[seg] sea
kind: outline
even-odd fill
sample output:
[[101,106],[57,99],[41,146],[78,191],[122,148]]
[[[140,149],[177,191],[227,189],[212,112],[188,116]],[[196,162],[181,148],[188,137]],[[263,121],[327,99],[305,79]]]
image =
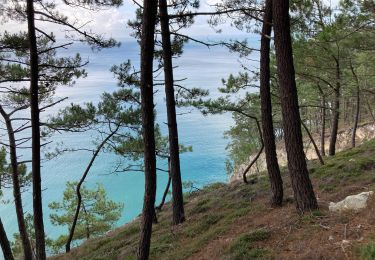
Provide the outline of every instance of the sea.
[[[224,137],[224,133],[233,123],[231,113],[205,116],[195,109],[191,108],[178,109],[178,126],[180,143],[193,148],[192,152],[183,153],[180,157],[181,163],[181,172],[183,181],[192,183],[197,188],[216,182],[228,182],[228,177],[225,164],[228,155],[226,149],[230,140]],[[106,49],[99,51],[92,51],[90,47],[80,44],[76,45],[58,54],[63,55],[79,53],[83,59],[89,62],[86,68],[88,74],[87,78],[78,79],[73,87],[62,87],[57,90],[56,97],[68,97],[67,100],[43,112],[42,119],[57,113],[59,109],[72,103],[98,102],[103,92],[112,92],[118,88],[116,80],[110,70],[111,66],[130,60],[135,68],[139,68],[140,52],[138,43],[133,40],[124,40],[119,48]],[[198,43],[190,42],[185,47],[184,52],[181,57],[174,60],[176,80],[186,78],[182,84],[187,87],[199,87],[210,91],[210,97],[214,98],[219,96],[218,88],[223,86],[222,79],[243,70],[239,56],[230,52],[224,47],[217,46],[209,48]],[[116,227],[122,226],[140,215],[143,204],[144,186],[144,174],[140,172],[132,172],[114,173],[115,166],[121,158],[111,152],[102,152],[96,160],[89,173],[85,183],[86,187],[93,187],[100,182],[105,188],[109,199],[118,202],[124,203],[124,209]],[[56,226],[52,225],[49,218],[50,210],[47,205],[54,201],[61,201],[66,182],[71,181],[76,181],[80,178],[90,159],[92,153],[84,151],[66,153],[51,160],[44,160],[42,164],[42,180],[45,229],[47,236],[53,239],[68,232],[68,227]],[[91,149],[95,147],[95,142],[99,140],[95,134],[89,133],[58,133],[48,140],[54,142],[49,147],[87,148]],[[0,214],[9,238],[18,231],[14,203],[1,203],[0,208]],[[160,125],[163,134],[167,135],[165,101],[163,89],[159,88],[155,95],[155,102],[157,114],[156,122]],[[163,172],[157,172],[157,203],[160,202],[167,180],[167,174]],[[22,194],[25,213],[32,213],[32,193],[31,187]],[[31,155],[29,150],[22,153],[22,159],[29,159]],[[258,40],[254,37],[249,39],[255,47],[258,43]],[[11,199],[11,191],[5,191],[5,198]],[[159,167],[166,167],[165,162],[159,162]],[[253,54],[251,58],[256,59],[257,54]]]

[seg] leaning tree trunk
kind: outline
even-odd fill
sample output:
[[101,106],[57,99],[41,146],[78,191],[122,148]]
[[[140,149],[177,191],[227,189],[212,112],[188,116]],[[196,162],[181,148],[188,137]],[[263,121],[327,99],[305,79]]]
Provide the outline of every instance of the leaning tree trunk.
[[270,84],[270,41],[272,26],[272,0],[267,0],[265,6],[265,10],[263,22],[261,41],[260,72],[260,87],[261,109],[262,126],[267,168],[268,171],[272,194],[270,202],[272,206],[281,206],[283,198],[283,184],[278,163],[276,149],[272,113],[272,108]]
[[359,81],[356,73],[355,72],[353,67],[351,63],[350,65],[351,69],[353,75],[355,79],[356,85],[356,109],[354,122],[352,134],[352,147],[353,149],[356,145],[356,132],[358,127],[360,112],[360,90]]
[[100,152],[103,148],[106,143],[114,136],[119,129],[119,126],[117,126],[97,147],[94,152],[81,178],[77,185],[76,190],[77,200],[77,204],[71,227],[69,233],[67,241],[65,245],[66,252],[70,252],[71,248],[71,243],[73,239],[75,231],[76,226],[78,221],[79,214],[81,209],[81,206],[83,206],[82,199],[81,188],[91,168]]
[[6,233],[2,222],[0,217],[0,244],[3,254],[5,260],[12,260],[14,259],[9,241]]
[[171,177],[168,177],[168,179],[166,187],[164,191],[162,199],[160,203],[156,208],[156,210],[161,211],[163,206],[164,206],[166,199],[167,196],[170,188],[171,182]]
[[375,124],[375,116],[372,110],[372,108],[367,98],[365,96],[364,98],[366,102],[367,108],[374,124]]
[[19,173],[19,167],[16,146],[16,142],[13,128],[11,120],[9,116],[0,104],[0,113],[4,119],[6,126],[9,142],[10,164],[12,172],[13,195],[14,199],[18,226],[24,254],[24,259],[32,259],[33,255],[29,238],[27,231],[24,215],[22,199],[21,190],[20,178]]
[[340,115],[340,106],[341,86],[341,75],[339,62],[336,59],[336,80],[335,95],[333,111],[333,119],[332,126],[330,143],[329,150],[329,155],[331,156],[335,155],[336,149],[336,144],[338,131],[338,127]]
[[325,141],[326,123],[326,97],[321,87],[318,82],[317,86],[320,94],[321,100],[321,116],[320,114],[321,122],[321,126],[320,141],[320,145],[321,155],[324,156],[325,156]]
[[322,99],[321,117],[321,139],[320,137],[321,152],[322,156],[325,156],[325,141],[326,123],[326,110],[325,106],[326,106],[325,96],[323,94]]
[[301,123],[307,134],[311,142],[312,143],[317,156],[322,166],[323,165],[325,164],[323,159],[319,151],[318,146],[317,146],[315,141],[311,133],[306,125],[302,120]]
[[167,0],[159,0],[159,7],[161,28],[164,66],[165,88],[167,112],[167,120],[169,135],[170,172],[170,176],[172,180],[172,204],[173,210],[172,223],[175,225],[182,223],[185,219],[181,176],[180,167],[179,150],[178,133],[176,113],[173,72],[172,59],[172,52],[170,34],[168,14]]
[[163,206],[164,206],[165,201],[169,191],[171,183],[170,170],[170,157],[168,157],[168,179],[166,187],[164,191],[162,199],[159,205],[155,209],[159,211],[161,211]]
[[299,111],[298,98],[295,77],[295,72],[293,62],[292,45],[290,32],[289,1],[273,1],[273,14],[275,42],[276,56],[278,75],[280,87],[280,95],[282,112],[285,143],[287,153],[288,167],[297,208],[302,212],[313,210],[318,208],[317,202],[309,176],[305,159],[301,129],[301,121]]
[[42,260],[46,259],[45,244],[45,236],[43,218],[42,193],[41,184],[41,168],[40,145],[40,121],[39,117],[40,115],[38,99],[39,98],[38,81],[38,55],[36,37],[35,31],[34,10],[33,0],[27,0],[27,11],[28,33],[28,37],[30,49],[30,98],[31,120],[32,146],[32,172],[33,194],[33,202],[34,224],[35,231],[36,255],[38,260]]
[[142,25],[141,46],[141,80],[140,84],[143,131],[144,151],[145,183],[145,191],[140,237],[137,258],[139,260],[147,260],[149,256],[152,228],[152,223],[155,210],[154,206],[155,202],[156,184],[156,161],[155,148],[154,125],[154,113],[153,90],[153,68],[154,46],[154,38],[156,18],[157,8],[157,1],[151,0],[144,0]]

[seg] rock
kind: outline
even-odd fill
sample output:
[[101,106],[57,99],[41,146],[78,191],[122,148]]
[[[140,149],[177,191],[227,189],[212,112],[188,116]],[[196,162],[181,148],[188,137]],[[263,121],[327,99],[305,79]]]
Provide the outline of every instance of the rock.
[[345,199],[341,201],[336,203],[332,202],[330,202],[329,206],[329,210],[333,212],[339,212],[348,210],[352,210],[357,211],[366,207],[369,196],[373,194],[373,190],[368,192],[363,192],[359,194],[346,197]]

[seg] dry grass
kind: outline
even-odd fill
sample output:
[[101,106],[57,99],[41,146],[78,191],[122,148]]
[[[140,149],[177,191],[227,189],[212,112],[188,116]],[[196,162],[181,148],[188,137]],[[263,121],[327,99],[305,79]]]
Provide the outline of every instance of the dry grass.
[[[320,210],[300,216],[295,209],[287,174],[283,173],[285,192],[285,202],[282,208],[268,208],[269,185],[266,177],[260,177],[255,185],[246,185],[242,183],[222,184],[218,183],[209,186],[200,191],[185,196],[187,221],[176,227],[170,227],[170,208],[168,204],[159,215],[159,223],[154,226],[151,251],[151,259],[297,259],[375,259],[375,199],[370,199],[367,209],[357,213],[353,212],[334,214],[328,211],[328,202],[341,200],[346,196],[368,190],[375,190],[375,149],[375,141],[371,141],[358,148],[343,152],[332,158],[326,158],[326,166],[320,166],[315,162],[310,162],[310,171],[320,208]],[[88,241],[68,254],[54,257],[56,259],[135,259],[139,229],[139,221],[137,220],[112,232],[108,236]]]

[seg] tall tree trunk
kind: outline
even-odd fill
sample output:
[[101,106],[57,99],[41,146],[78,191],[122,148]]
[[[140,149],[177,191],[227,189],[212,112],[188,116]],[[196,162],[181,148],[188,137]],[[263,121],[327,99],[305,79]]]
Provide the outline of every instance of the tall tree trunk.
[[272,206],[281,206],[283,198],[283,184],[278,163],[276,149],[272,113],[272,108],[270,84],[270,41],[272,26],[272,0],[267,0],[265,6],[261,39],[260,74],[260,87],[261,109],[262,126],[267,168],[268,171],[272,194],[270,201]]
[[13,193],[15,205],[17,219],[19,231],[23,249],[24,255],[24,259],[32,259],[33,255],[29,238],[27,231],[24,215],[22,199],[21,190],[18,161],[17,157],[16,142],[14,134],[13,128],[10,117],[5,111],[0,104],[0,113],[4,119],[6,126],[8,135],[9,143],[9,149],[11,165],[12,173]]
[[39,108],[38,69],[38,56],[34,18],[34,7],[33,0],[27,0],[27,11],[28,35],[30,50],[30,98],[31,120],[32,144],[32,172],[33,194],[33,202],[34,224],[35,231],[36,251],[37,259],[42,260],[46,259],[45,244],[45,237],[43,217],[42,192],[41,185],[41,167],[40,144],[40,118],[39,120],[40,113]]
[[14,259],[9,241],[6,233],[2,222],[0,217],[0,244],[3,254],[5,260],[12,260]]
[[353,149],[356,145],[356,133],[359,121],[360,111],[360,91],[359,80],[352,65],[350,63],[351,71],[355,79],[356,85],[356,109],[354,122],[352,134],[352,147]]
[[285,143],[287,153],[288,167],[297,208],[302,212],[310,211],[318,208],[317,202],[309,176],[305,159],[301,129],[301,120],[300,118],[294,66],[293,62],[292,45],[290,31],[289,1],[273,1],[273,14],[275,42],[277,68],[280,87],[280,95],[282,112]]
[[174,226],[181,223],[185,220],[181,175],[180,168],[179,150],[178,133],[175,101],[174,86],[171,43],[170,34],[168,13],[167,0],[159,0],[159,6],[162,40],[164,68],[165,86],[167,114],[169,137],[170,170],[170,176],[172,180],[172,201],[173,213],[172,222]]
[[336,149],[336,144],[338,131],[338,127],[340,115],[340,107],[341,87],[341,78],[340,65],[337,59],[336,61],[336,80],[335,95],[333,111],[333,119],[331,132],[331,136],[329,150],[329,155],[331,156],[335,155]]
[[140,238],[137,259],[140,260],[147,260],[149,256],[152,229],[152,225],[155,209],[154,210],[156,187],[156,161],[155,148],[154,125],[154,113],[153,90],[153,68],[154,46],[154,38],[156,18],[157,8],[157,1],[153,0],[144,0],[142,25],[141,46],[141,102],[142,114],[143,132],[144,150],[145,182],[145,189]]

